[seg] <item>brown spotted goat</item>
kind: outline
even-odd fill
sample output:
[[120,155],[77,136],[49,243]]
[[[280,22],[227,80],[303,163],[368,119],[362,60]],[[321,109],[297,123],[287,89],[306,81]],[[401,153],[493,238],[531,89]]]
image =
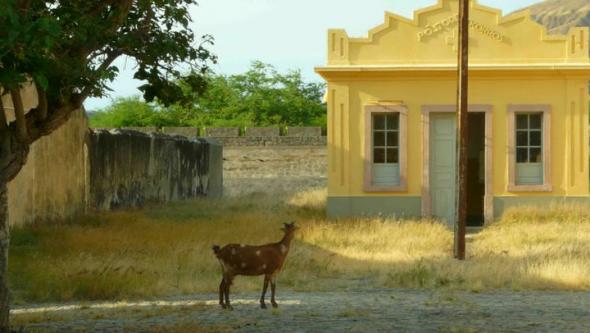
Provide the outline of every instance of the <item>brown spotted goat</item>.
[[280,242],[259,246],[251,246],[235,244],[229,244],[222,248],[218,246],[213,246],[213,251],[221,264],[223,276],[219,288],[219,303],[225,309],[232,309],[229,298],[230,287],[235,276],[239,275],[250,276],[255,276],[264,275],[264,281],[260,304],[261,308],[266,309],[265,295],[270,281],[271,287],[271,303],[274,308],[279,307],[275,300],[276,276],[282,268],[286,257],[289,251],[291,241],[297,228],[295,223],[286,223],[282,229],[285,234]]

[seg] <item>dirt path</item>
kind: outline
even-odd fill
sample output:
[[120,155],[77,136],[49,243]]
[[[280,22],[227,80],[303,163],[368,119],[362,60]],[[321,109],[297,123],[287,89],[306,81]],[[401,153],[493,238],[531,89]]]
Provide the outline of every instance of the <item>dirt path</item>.
[[23,327],[29,332],[364,332],[590,332],[590,293],[542,292],[519,293],[506,291],[490,293],[437,292],[402,290],[373,290],[360,292],[314,293],[280,293],[278,298],[280,306],[279,310],[262,310],[258,308],[257,294],[251,293],[234,295],[234,311],[220,310],[213,295],[196,295],[192,297],[140,303],[78,304],[22,308],[15,308],[12,313],[12,322]]

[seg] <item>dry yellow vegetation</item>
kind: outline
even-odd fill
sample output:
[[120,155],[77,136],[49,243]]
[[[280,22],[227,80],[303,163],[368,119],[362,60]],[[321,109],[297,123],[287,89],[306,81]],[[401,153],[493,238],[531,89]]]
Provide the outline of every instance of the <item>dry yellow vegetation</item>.
[[[111,300],[154,297],[217,291],[221,271],[210,248],[214,244],[238,243],[259,244],[276,241],[281,238],[280,223],[294,220],[301,226],[288,258],[285,270],[279,277],[279,289],[326,291],[371,288],[443,288],[479,291],[491,289],[590,290],[590,205],[556,205],[544,208],[523,208],[508,212],[502,219],[471,238],[468,244],[469,259],[463,263],[452,259],[452,232],[435,221],[427,220],[365,219],[329,221],[324,216],[326,190],[318,190],[283,198],[258,195],[220,200],[202,200],[152,207],[141,210],[100,214],[55,226],[37,226],[13,230],[9,279],[16,303],[77,300]],[[238,277],[234,291],[249,291],[261,289],[261,279]]]

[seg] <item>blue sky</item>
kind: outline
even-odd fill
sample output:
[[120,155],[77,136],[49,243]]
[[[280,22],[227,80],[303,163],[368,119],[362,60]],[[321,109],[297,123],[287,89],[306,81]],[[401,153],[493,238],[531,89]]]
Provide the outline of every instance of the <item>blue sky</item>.
[[[412,18],[414,10],[434,4],[437,0],[251,0],[199,0],[199,6],[192,9],[193,28],[197,35],[212,34],[216,40],[215,46],[211,48],[219,57],[219,63],[213,68],[217,73],[230,74],[242,72],[247,69],[252,61],[259,60],[273,65],[282,72],[291,69],[300,69],[308,80],[321,80],[313,71],[313,67],[325,64],[326,44],[326,31],[330,28],[345,28],[351,36],[364,36],[372,28],[382,23],[385,10]],[[122,70],[120,75],[111,86],[114,90],[109,97],[87,100],[85,104],[87,110],[94,110],[108,105],[114,97],[141,95],[136,88],[141,83],[132,79],[132,70],[133,64],[125,59],[119,59],[118,64]],[[502,9],[505,14],[543,0],[479,0],[481,4]]]

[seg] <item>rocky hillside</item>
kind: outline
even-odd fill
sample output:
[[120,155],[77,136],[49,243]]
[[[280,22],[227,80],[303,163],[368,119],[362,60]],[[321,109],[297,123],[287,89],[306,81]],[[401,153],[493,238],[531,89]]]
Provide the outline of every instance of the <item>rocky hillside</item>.
[[550,33],[566,33],[570,27],[577,26],[590,26],[590,0],[548,0],[523,9],[529,9],[534,19],[548,27]]

